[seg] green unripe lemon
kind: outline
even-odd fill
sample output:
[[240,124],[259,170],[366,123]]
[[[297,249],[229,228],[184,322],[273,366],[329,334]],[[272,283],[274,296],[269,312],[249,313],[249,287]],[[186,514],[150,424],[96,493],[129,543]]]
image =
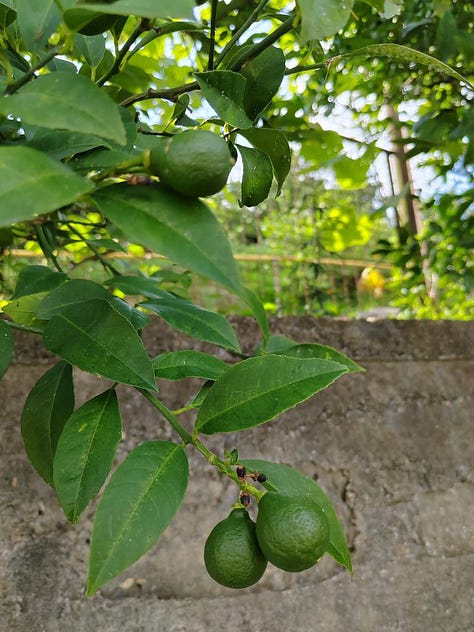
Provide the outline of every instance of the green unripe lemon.
[[322,509],[312,500],[306,497],[294,497],[275,492],[266,492],[259,502],[256,526],[256,535],[261,549],[266,558],[274,565],[284,570],[292,572],[299,572],[309,568],[317,562],[327,549],[329,541],[329,523]]
[[223,138],[207,130],[188,130],[170,137],[157,139],[157,145],[148,152],[145,162],[150,173],[157,175],[164,184],[184,196],[197,197],[204,197],[212,195],[220,191],[225,185],[234,163],[227,144]]
[[224,586],[237,589],[248,587],[258,582],[264,573],[268,562],[263,555],[258,544],[255,533],[255,524],[251,519],[245,509],[232,509],[228,517],[216,525],[207,538],[204,551],[204,559],[207,571],[215,581]]

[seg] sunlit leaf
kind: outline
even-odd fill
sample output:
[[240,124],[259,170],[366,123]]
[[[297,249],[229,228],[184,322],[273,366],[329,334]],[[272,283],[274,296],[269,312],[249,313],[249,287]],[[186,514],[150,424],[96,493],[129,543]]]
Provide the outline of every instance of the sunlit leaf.
[[21,118],[24,122],[46,128],[63,129],[97,136],[111,140],[122,145],[126,142],[125,130],[117,106],[108,95],[85,76],[68,72],[55,72],[39,76],[36,80],[24,85],[18,93],[0,99],[0,111],[5,115],[9,114]]
[[209,103],[219,116],[226,122],[240,128],[247,128],[251,126],[252,122],[247,115],[245,110],[244,97],[246,86],[246,80],[241,74],[225,70],[194,73],[203,94]]
[[196,420],[196,429],[206,434],[236,431],[257,426],[272,419],[281,413],[295,406],[328,386],[347,371],[346,367],[334,362],[318,359],[300,359],[274,355],[267,355],[247,359],[229,368],[215,383],[206,396]]
[[6,226],[26,220],[68,204],[94,188],[93,184],[80,177],[65,166],[42,153],[30,148],[8,146],[0,148],[0,226]]

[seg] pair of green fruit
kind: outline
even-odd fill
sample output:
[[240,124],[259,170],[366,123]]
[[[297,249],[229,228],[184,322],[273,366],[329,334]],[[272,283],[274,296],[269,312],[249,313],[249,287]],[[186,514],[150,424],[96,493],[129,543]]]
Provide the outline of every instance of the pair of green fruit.
[[206,568],[211,577],[220,584],[232,588],[245,588],[258,582],[263,575],[269,560],[274,566],[290,572],[299,572],[307,569],[316,564],[327,549],[329,542],[329,523],[322,509],[310,498],[289,496],[275,492],[266,492],[259,502],[257,521],[254,523],[244,508],[233,509],[228,517],[216,525],[210,534],[205,544],[204,557]]

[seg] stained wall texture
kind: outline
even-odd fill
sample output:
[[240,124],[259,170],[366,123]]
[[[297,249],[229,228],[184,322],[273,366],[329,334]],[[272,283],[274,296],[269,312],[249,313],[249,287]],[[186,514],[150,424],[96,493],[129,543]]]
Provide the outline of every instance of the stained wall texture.
[[[18,335],[14,362],[0,385],[0,632],[140,632],[324,632],[471,632],[474,628],[474,446],[473,421],[474,327],[472,323],[314,320],[310,318],[289,318],[272,322],[272,331],[303,341],[330,344],[365,366],[366,373],[345,375],[333,386],[273,422],[250,431],[210,438],[209,445],[216,450],[238,448],[242,458],[259,458],[291,464],[319,482],[333,500],[348,537],[355,571],[353,579],[327,555],[315,568],[295,575],[271,567],[257,586],[237,592],[221,587],[208,578],[201,558],[205,540],[214,524],[225,517],[236,498],[236,486],[219,476],[201,457],[190,450],[191,478],[185,502],[159,543],[142,559],[89,600],[84,595],[93,505],[75,528],[67,523],[51,489],[39,479],[24,454],[18,421],[27,392],[51,362],[32,336]],[[119,392],[125,431],[116,462],[141,441],[156,438],[173,438],[173,434],[146,401],[131,389],[120,387]],[[211,351],[211,346],[194,343],[157,322],[150,328],[145,341],[151,354],[188,347]],[[173,408],[182,405],[196,391],[197,381],[162,382],[161,395]],[[105,389],[106,382],[80,372],[76,374],[78,404]],[[232,320],[246,351],[255,347],[259,335],[252,320]]]

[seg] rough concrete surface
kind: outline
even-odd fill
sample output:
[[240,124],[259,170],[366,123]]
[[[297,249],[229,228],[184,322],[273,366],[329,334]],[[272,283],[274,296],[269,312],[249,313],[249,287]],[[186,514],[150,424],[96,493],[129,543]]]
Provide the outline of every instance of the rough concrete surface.
[[[26,459],[18,424],[26,394],[51,361],[31,335],[17,336],[14,362],[0,384],[0,632],[200,632],[205,630],[235,632],[472,632],[474,628],[474,461],[473,410],[474,328],[473,323],[315,320],[308,318],[273,320],[272,331],[295,339],[332,345],[365,366],[367,372],[343,376],[337,383],[273,422],[245,432],[206,439],[214,450],[238,448],[242,458],[261,458],[290,464],[317,480],[334,502],[353,553],[354,579],[326,555],[316,567],[295,575],[271,567],[257,586],[236,592],[219,586],[206,575],[202,559],[203,543],[214,524],[225,517],[236,498],[236,486],[219,476],[199,455],[189,450],[191,478],[184,504],[158,544],[136,564],[89,599],[84,596],[90,528],[95,505],[90,507],[75,528],[67,523],[51,489],[40,480]],[[174,436],[145,400],[132,390],[121,386],[119,393],[125,432],[116,461],[143,440]],[[150,327],[145,342],[151,354],[187,347],[190,341],[157,322]],[[162,381],[160,394],[170,406],[181,406],[195,392],[198,382],[189,380],[180,384]],[[104,389],[106,382],[77,371],[76,396],[78,404]],[[257,330],[251,320],[234,318],[233,323],[246,351],[257,344]],[[211,350],[211,346],[193,342],[195,348]]]

